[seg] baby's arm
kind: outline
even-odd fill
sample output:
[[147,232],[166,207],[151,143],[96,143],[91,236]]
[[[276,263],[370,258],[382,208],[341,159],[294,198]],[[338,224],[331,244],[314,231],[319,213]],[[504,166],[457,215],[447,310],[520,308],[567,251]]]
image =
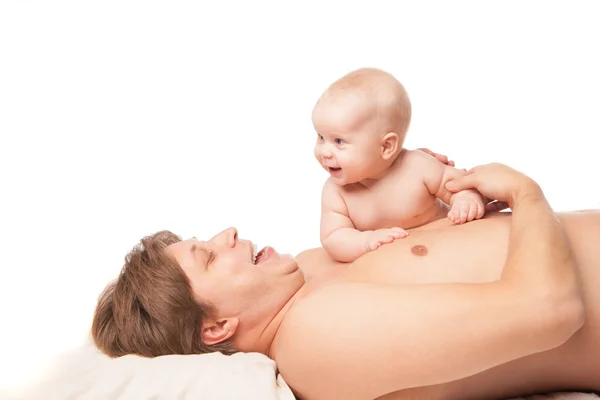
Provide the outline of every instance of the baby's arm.
[[424,182],[429,192],[452,207],[447,216],[453,223],[463,223],[477,219],[482,218],[485,211],[485,205],[483,196],[477,191],[472,189],[453,193],[447,190],[445,185],[448,181],[467,174],[466,172],[444,164],[440,162],[436,159],[426,154],[421,154],[419,158],[420,168],[424,175]]
[[339,186],[327,180],[324,186],[322,194],[322,205],[320,235],[322,245],[332,259],[343,262],[352,262],[364,254],[378,248],[381,244],[389,243],[398,238],[404,237],[408,234],[401,228],[381,229],[373,231],[358,231],[351,220],[345,203],[342,197]]

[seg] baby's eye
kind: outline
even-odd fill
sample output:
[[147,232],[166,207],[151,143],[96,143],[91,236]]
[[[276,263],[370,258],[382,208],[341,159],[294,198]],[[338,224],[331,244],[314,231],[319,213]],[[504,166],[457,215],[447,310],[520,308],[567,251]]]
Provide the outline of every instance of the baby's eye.
[[336,138],[335,141],[336,144],[339,145],[343,144],[344,143],[342,139]]
[[322,135],[318,135],[318,139],[322,141],[323,139],[324,141],[324,139]]

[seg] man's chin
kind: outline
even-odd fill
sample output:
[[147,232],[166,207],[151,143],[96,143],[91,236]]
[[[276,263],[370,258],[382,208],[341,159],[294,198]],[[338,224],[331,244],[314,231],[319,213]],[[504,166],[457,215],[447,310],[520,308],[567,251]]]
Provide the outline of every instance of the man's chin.
[[286,272],[291,273],[295,272],[295,271],[299,270],[299,266],[295,258],[290,254],[284,254],[280,255],[280,260],[282,267]]
[[280,267],[286,269],[298,269],[298,264],[294,256],[290,254],[281,254],[272,249],[272,253],[268,256],[270,257],[262,263],[257,264],[258,267],[273,268]]

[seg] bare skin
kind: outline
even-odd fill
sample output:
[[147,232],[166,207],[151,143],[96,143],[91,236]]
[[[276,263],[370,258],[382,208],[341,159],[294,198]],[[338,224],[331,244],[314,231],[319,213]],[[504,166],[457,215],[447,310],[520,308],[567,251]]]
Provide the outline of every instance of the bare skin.
[[[394,242],[366,255],[349,265],[333,261],[320,248],[306,251],[298,255],[297,259],[310,285],[311,279],[322,288],[335,282],[367,282],[379,285],[415,285],[450,282],[487,282],[499,279],[506,259],[510,226],[510,213],[493,213],[483,219],[464,225],[454,225],[445,218],[413,230],[407,238]],[[460,380],[438,385],[403,390],[380,397],[381,400],[428,399],[501,399],[528,394],[564,390],[600,390],[600,289],[600,251],[597,246],[600,241],[600,211],[559,214],[579,263],[586,306],[586,324],[563,345],[552,350],[522,358]],[[319,306],[310,304],[311,312],[318,313],[323,302],[345,302],[323,290],[319,300]],[[281,335],[290,335],[279,340],[293,341],[307,332],[300,330],[288,331],[282,326]],[[278,353],[279,358],[298,358],[302,355]],[[364,304],[364,309],[355,309],[354,313],[370,313],[369,306]],[[295,377],[289,382],[297,381],[303,387],[302,377]],[[366,337],[359,345],[369,347],[369,341]],[[417,359],[411,368],[420,368]],[[443,336],[445,332],[433,332],[432,334]],[[322,361],[315,355],[315,365]],[[399,357],[391,352],[389,357]],[[284,368],[281,373],[287,379]],[[319,384],[313,380],[310,385]]]
[[325,184],[322,195],[321,238],[324,247],[333,258],[339,261],[350,262],[364,254],[394,240],[406,236],[403,231],[449,216],[451,212],[447,204],[451,205],[458,216],[456,220],[451,218],[453,222],[464,223],[483,216],[484,208],[482,197],[475,191],[464,191],[454,194],[445,189],[445,182],[464,173],[460,170],[444,164],[423,152],[403,149],[396,160],[380,178],[339,186],[330,178]]
[[555,215],[537,184],[528,177],[499,163],[477,167],[446,185],[452,193],[472,187],[487,197],[508,203],[513,215],[495,214],[469,224],[455,225],[444,219],[414,229],[408,238],[379,248],[349,265],[332,261],[322,249],[310,250],[293,258],[266,248],[253,260],[251,242],[238,238],[236,229],[227,229],[206,242],[192,239],[168,246],[189,279],[195,297],[214,306],[214,314],[200,327],[203,341],[209,344],[231,339],[241,352],[262,352],[275,360],[285,380],[303,400],[396,398],[461,399],[468,398],[489,399],[562,389],[598,389],[600,365],[600,290],[600,256],[597,246],[600,236],[600,212]]
[[334,260],[351,262],[366,253],[407,234],[406,230],[447,216],[454,223],[464,223],[484,216],[484,200],[477,191],[471,189],[452,194],[443,188],[446,181],[463,173],[451,165],[445,165],[421,151],[410,151],[403,148],[404,138],[410,121],[411,109],[409,98],[401,83],[384,71],[366,68],[351,72],[332,84],[322,95],[313,110],[312,117],[317,136],[314,152],[316,159],[330,175],[323,188],[320,236],[323,247]]

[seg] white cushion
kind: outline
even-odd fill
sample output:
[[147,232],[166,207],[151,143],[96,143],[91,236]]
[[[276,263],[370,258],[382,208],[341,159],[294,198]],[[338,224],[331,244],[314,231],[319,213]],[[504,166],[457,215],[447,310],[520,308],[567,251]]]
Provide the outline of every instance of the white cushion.
[[277,400],[294,400],[294,396],[288,386],[277,372],[275,362],[264,355],[257,353],[240,353],[229,356],[218,353],[199,355],[176,355],[148,358],[130,355],[114,359],[109,358],[101,353],[92,345],[87,345],[73,353],[60,357],[48,376],[40,381],[27,395],[27,399],[62,400],[120,400],[133,399],[137,400],[152,399],[213,400],[244,399]]

